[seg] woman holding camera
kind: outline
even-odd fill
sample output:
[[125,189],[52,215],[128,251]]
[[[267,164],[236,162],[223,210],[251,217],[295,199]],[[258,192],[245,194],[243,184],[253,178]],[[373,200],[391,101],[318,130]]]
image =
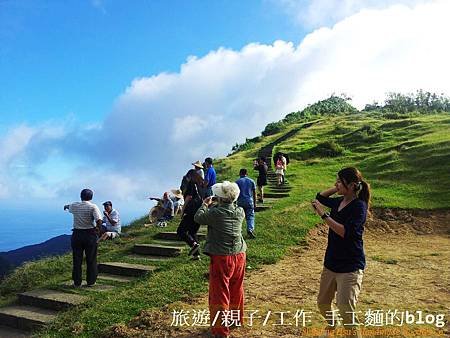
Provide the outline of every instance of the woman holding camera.
[[[319,294],[317,302],[320,312],[327,320],[329,325],[326,332],[333,330],[337,317],[331,310],[331,303],[336,293],[336,301],[340,316],[343,320],[344,328],[352,333],[346,337],[361,337],[358,327],[358,320],[356,316],[356,304],[361,288],[365,263],[365,256],[363,246],[363,238],[364,226],[370,203],[370,186],[363,178],[358,169],[351,167],[339,170],[336,182],[334,186],[317,194],[312,204],[316,213],[322,218],[329,227],[327,248],[325,253],[324,266],[321,277]],[[330,213],[324,211],[323,205],[331,209]],[[330,197],[336,194],[340,197]]]
[[242,223],[245,217],[244,210],[235,204],[240,192],[238,184],[225,181],[212,186],[212,191],[217,200],[217,204],[209,207],[213,201],[211,197],[206,198],[194,217],[196,222],[208,225],[208,229],[204,253],[210,256],[209,281],[209,305],[212,330],[213,336],[217,338],[228,337],[231,329],[222,323],[224,311],[236,311],[240,326],[244,308],[244,293],[243,282],[245,273],[246,257],[245,251],[247,247],[242,235]]

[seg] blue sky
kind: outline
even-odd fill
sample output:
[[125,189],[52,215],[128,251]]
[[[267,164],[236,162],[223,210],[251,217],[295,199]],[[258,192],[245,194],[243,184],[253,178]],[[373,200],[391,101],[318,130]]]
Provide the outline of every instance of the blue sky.
[[353,98],[353,104],[360,108],[374,100],[382,100],[388,91],[411,92],[420,88],[450,95],[449,45],[442,41],[448,41],[450,2],[445,0],[338,0],[184,1],[30,0],[0,0],[0,208],[10,211],[7,223],[13,225],[27,213],[31,215],[45,209],[48,215],[55,209],[55,218],[60,217],[60,205],[77,199],[81,188],[92,187],[96,204],[109,199],[129,218],[144,214],[149,206],[146,196],[158,194],[178,186],[181,177],[195,160],[226,155],[235,143],[260,134],[266,125],[333,93],[345,93]]
[[0,81],[0,114],[3,125],[25,121],[33,123],[50,118],[57,118],[62,115],[73,114],[81,121],[97,121],[110,111],[114,100],[136,76],[147,76],[167,71],[176,72],[189,55],[203,55],[221,46],[238,49],[250,42],[272,43],[276,38],[299,42],[304,33],[285,17],[279,7],[270,2],[260,1],[55,1],[16,1],[0,1],[0,77],[9,81]]

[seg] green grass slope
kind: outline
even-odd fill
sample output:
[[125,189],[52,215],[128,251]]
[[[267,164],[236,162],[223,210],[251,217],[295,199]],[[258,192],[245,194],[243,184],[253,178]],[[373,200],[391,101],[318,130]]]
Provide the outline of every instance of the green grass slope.
[[[323,116],[311,123],[296,122],[285,124],[281,132],[255,140],[249,148],[217,161],[218,180],[235,180],[241,167],[251,168],[252,162],[261,147],[272,142],[292,129],[299,128],[298,132],[291,138],[277,145],[274,151],[280,150],[289,153],[291,160],[287,173],[287,178],[293,188],[289,197],[281,200],[275,204],[273,209],[258,213],[256,219],[257,240],[249,241],[248,256],[248,272],[265,264],[275,263],[293,246],[302,244],[308,230],[320,220],[310,210],[310,201],[318,191],[334,184],[336,173],[340,168],[350,165],[359,167],[373,187],[373,203],[374,207],[434,209],[450,207],[450,177],[448,173],[450,162],[450,113],[420,115],[391,120],[378,113],[353,113],[347,115]],[[198,296],[207,290],[207,280],[204,275],[208,270],[208,259],[192,263],[187,256],[183,255],[172,260],[158,263],[159,271],[148,277],[141,278],[134,282],[111,291],[92,295],[89,303],[61,314],[56,322],[38,334],[41,337],[85,337],[102,336],[113,325],[122,323],[126,324],[143,309],[161,308],[165,304]],[[0,286],[0,304],[4,305],[14,301],[16,292],[42,287],[60,288],[61,283],[70,279],[71,257],[68,255],[25,264],[5,279]],[[149,262],[126,257],[135,243],[151,243],[158,228],[143,228],[146,217],[134,222],[125,230],[130,235],[116,241],[103,243],[99,249],[99,262],[115,260],[145,264]],[[177,224],[176,219],[164,230],[175,231]],[[251,176],[256,177],[250,169]]]

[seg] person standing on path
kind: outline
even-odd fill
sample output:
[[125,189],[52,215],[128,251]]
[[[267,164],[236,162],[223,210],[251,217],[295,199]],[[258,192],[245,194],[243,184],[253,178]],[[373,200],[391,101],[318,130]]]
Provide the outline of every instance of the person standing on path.
[[281,179],[281,184],[285,184],[285,178],[287,166],[287,160],[285,156],[283,155],[285,154],[281,154],[280,158],[283,165],[283,171]]
[[[334,186],[317,194],[312,204],[315,211],[325,222],[329,227],[327,248],[325,253],[324,266],[321,276],[319,293],[317,301],[320,312],[328,321],[327,335],[331,335],[335,328],[330,318],[332,299],[336,296],[336,303],[346,329],[350,330],[353,334],[346,337],[361,337],[358,327],[359,323],[356,314],[356,305],[361,288],[365,264],[365,255],[363,247],[363,238],[364,226],[370,203],[370,186],[364,179],[357,168],[349,167],[339,171]],[[325,212],[322,205],[331,208],[331,213]],[[335,194],[341,197],[330,197]]]
[[213,166],[213,163],[212,158],[209,157],[205,159],[206,171],[204,180],[206,181],[207,191],[207,196],[212,196],[212,186],[217,183],[216,182],[216,172]]
[[193,166],[196,171],[201,177],[203,179],[205,179],[205,174],[203,169],[204,169],[203,165],[202,164],[198,159],[197,161],[192,163]]
[[98,275],[97,266],[97,235],[100,231],[103,219],[99,208],[91,202],[93,195],[92,189],[83,189],[80,194],[81,202],[75,202],[69,205],[65,205],[63,208],[73,214],[73,232],[71,238],[71,244],[73,256],[73,262],[72,277],[75,287],[80,287],[82,282],[82,268],[83,254],[85,254],[87,267],[86,278],[87,286],[94,286]]
[[282,160],[281,155],[279,155],[276,160],[275,165],[275,171],[277,178],[277,185],[279,186],[283,183],[284,171],[284,164]]
[[205,197],[204,181],[196,171],[195,169],[190,169],[186,175],[188,182],[184,198],[185,202],[182,212],[182,218],[177,230],[178,237],[189,245],[190,249],[189,254],[193,260],[200,260],[200,245],[197,234],[200,226],[194,219],[195,214],[202,204]]
[[260,157],[254,164],[254,170],[257,170],[259,174],[257,180],[257,185],[259,196],[258,201],[262,203],[263,203],[264,199],[264,188],[267,184],[267,177],[268,167],[266,161],[264,157]]
[[226,323],[226,313],[233,311],[236,315],[236,326],[242,325],[242,318],[244,314],[244,286],[243,282],[245,274],[246,258],[246,244],[242,234],[242,223],[245,216],[242,208],[234,204],[240,193],[237,183],[225,182],[216,184],[212,188],[213,193],[217,198],[217,205],[211,206],[212,197],[207,197],[196,213],[194,218],[196,222],[207,225],[208,229],[204,253],[210,256],[209,275],[209,305],[212,337],[221,338],[229,337],[230,328]]
[[248,177],[247,169],[243,168],[244,169],[240,169],[240,177],[235,183],[239,186],[240,192],[237,202],[238,206],[242,207],[244,210],[246,219],[247,227],[247,233],[248,237],[252,239],[257,238],[254,232],[255,214],[254,208],[256,204],[256,185],[253,179]]

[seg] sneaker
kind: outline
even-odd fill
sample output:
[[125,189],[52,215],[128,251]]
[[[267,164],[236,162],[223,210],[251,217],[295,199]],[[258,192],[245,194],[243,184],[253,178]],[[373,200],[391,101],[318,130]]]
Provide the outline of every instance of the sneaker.
[[253,239],[257,238],[256,237],[256,236],[253,230],[248,230],[247,232],[248,238]]
[[194,243],[188,254],[189,255],[197,256],[196,255],[198,254],[200,245],[199,243]]
[[192,258],[193,261],[197,261],[201,260],[201,259],[200,255],[194,255]]
[[95,282],[91,284],[86,284],[86,288],[87,286],[88,288],[96,286],[96,283]]
[[81,288],[81,283],[80,285],[76,284],[72,284],[72,287],[75,288]]

